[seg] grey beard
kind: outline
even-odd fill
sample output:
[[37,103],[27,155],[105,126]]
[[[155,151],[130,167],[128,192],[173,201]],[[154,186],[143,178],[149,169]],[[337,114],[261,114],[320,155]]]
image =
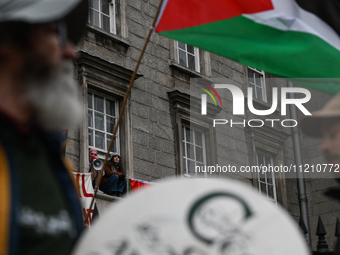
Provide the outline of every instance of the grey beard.
[[71,62],[63,61],[57,70],[47,77],[42,79],[36,78],[31,78],[28,84],[26,95],[28,101],[35,107],[37,120],[46,130],[59,130],[76,126],[81,119],[82,113],[82,105],[78,97],[78,88],[73,79],[73,67]]

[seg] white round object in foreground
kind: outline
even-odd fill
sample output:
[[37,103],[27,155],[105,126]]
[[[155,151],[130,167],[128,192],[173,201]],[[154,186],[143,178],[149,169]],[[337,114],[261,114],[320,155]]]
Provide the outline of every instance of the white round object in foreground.
[[83,236],[74,251],[73,255],[231,255],[310,255],[309,250],[297,224],[285,210],[259,195],[257,191],[239,182],[225,179],[182,179],[176,178],[165,181],[153,186],[142,189],[120,202],[112,204]]

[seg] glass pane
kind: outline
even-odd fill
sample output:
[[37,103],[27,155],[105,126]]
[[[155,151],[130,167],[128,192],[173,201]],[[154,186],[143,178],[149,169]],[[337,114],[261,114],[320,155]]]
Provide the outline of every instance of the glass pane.
[[267,165],[271,165],[271,158],[267,156],[264,156],[265,164]]
[[266,186],[264,183],[260,183],[261,194],[265,196],[267,195]]
[[190,53],[194,54],[194,47],[190,45],[187,45],[187,51]]
[[186,129],[186,141],[193,143],[193,131],[187,128]]
[[262,91],[263,90],[259,87],[256,87],[256,98],[261,99],[259,100],[263,100]]
[[93,127],[93,113],[92,115],[93,111],[92,110],[88,110],[88,127]]
[[102,24],[101,22],[103,30],[109,33],[110,33],[110,18],[108,16],[102,15],[101,16],[102,20]]
[[182,126],[182,140],[185,140],[185,134],[184,136],[185,132],[185,128],[186,127]]
[[195,159],[194,156],[194,146],[189,144],[187,144],[187,157],[191,159]]
[[106,102],[106,114],[108,114],[114,116],[115,116],[115,102],[107,99]]
[[198,145],[202,146],[203,145],[202,142],[202,133],[197,131],[195,131],[195,141],[196,139],[195,144]]
[[185,43],[179,42],[178,43],[178,48],[185,50]]
[[183,165],[184,173],[187,174],[188,174],[187,161],[188,160],[183,159]]
[[104,133],[96,131],[95,132],[95,147],[101,149],[105,150],[104,149]]
[[98,12],[93,10],[94,9],[90,9],[89,14],[89,23],[95,26],[100,27],[99,18],[99,14]]
[[265,182],[265,174],[261,171],[260,171],[258,176],[259,176],[260,181]]
[[268,185],[268,196],[272,198],[274,198],[274,195],[273,186]]
[[256,72],[255,73],[255,77],[256,85],[263,87],[262,86],[262,75]]
[[94,109],[96,110],[104,113],[104,98],[96,95],[94,95]]
[[95,113],[95,128],[100,130],[104,131],[104,116],[103,114]]
[[93,131],[94,130],[90,129],[87,131],[89,132],[88,135],[89,146],[93,146]]
[[258,162],[259,167],[260,165],[264,165],[263,156],[263,155],[259,153],[257,154]]
[[95,8],[93,9],[99,10],[99,0],[91,0],[90,3],[90,7]]
[[206,174],[202,171],[205,171],[204,166],[203,164],[197,163],[196,162],[196,166],[197,166],[200,168],[196,170],[198,171],[196,172],[198,176],[202,177]]
[[182,142],[183,148],[183,156],[185,157],[186,156],[185,143],[186,142]]
[[115,125],[115,119],[111,117],[106,117],[106,132],[111,133],[113,133]]
[[255,83],[254,78],[254,71],[253,71],[250,69],[248,69],[248,76],[249,82],[253,83],[254,84]]
[[252,84],[248,84],[250,85],[248,86],[252,88],[252,94],[253,98],[257,98],[256,95],[256,90],[254,85]]
[[[109,147],[112,137],[112,135],[107,135],[107,146],[106,148],[108,151]],[[116,141],[114,141],[110,151],[113,152],[117,152],[116,147]]]
[[199,147],[196,147],[196,161],[203,162],[203,149]]
[[109,1],[107,0],[102,0],[101,3],[101,12],[102,12],[108,15],[110,14],[109,11]]
[[90,93],[88,93],[88,108],[91,109],[92,109],[93,105],[92,107],[92,94]]
[[195,57],[189,54],[188,55],[188,68],[192,70],[195,70]]
[[185,66],[186,68],[187,64],[186,57],[186,53],[184,51],[180,50],[179,51],[179,64]]
[[272,173],[267,173],[267,183],[272,184],[273,184]]
[[188,171],[189,175],[194,176],[196,176],[195,171],[195,162],[193,161],[188,160]]

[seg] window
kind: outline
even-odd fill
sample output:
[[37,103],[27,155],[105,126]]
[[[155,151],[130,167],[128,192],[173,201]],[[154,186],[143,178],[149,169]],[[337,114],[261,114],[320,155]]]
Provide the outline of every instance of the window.
[[207,164],[205,164],[205,141],[203,133],[196,130],[191,129],[186,126],[182,126],[182,134],[183,156],[183,163],[184,175],[192,177],[202,176],[206,175],[206,173],[195,171],[197,165],[200,169]]
[[[89,147],[98,149],[99,154],[105,155],[108,148],[112,137],[117,119],[118,113],[118,103],[116,100],[107,98],[95,93],[89,92],[88,95],[88,135]],[[119,136],[118,131],[113,145],[110,152],[119,152]]]
[[107,32],[111,33],[116,34],[116,30],[115,9],[115,1],[113,0],[90,0],[89,5],[90,3],[88,21],[89,23],[102,29]]
[[199,53],[199,52],[198,48],[194,47],[184,43],[180,42],[177,41],[177,46],[178,62],[179,64],[192,70],[198,72],[200,72]]
[[259,70],[254,68],[248,67],[248,80],[249,86],[253,88],[253,98],[255,98],[265,102],[267,102],[266,91],[265,79],[265,75],[264,71]]
[[[264,195],[265,196],[271,201],[272,201],[276,204],[277,199],[276,198],[275,176],[273,171],[261,172],[262,171],[258,172],[258,182],[260,194]],[[260,166],[273,166],[273,158],[267,155],[261,153],[257,153],[256,155],[257,159],[257,165]]]

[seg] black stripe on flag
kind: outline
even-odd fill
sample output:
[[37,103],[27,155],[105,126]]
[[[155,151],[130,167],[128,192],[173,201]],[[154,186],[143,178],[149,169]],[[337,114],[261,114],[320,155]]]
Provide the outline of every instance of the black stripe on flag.
[[339,36],[340,34],[340,0],[296,0],[297,4],[303,9],[316,15],[334,29]]

